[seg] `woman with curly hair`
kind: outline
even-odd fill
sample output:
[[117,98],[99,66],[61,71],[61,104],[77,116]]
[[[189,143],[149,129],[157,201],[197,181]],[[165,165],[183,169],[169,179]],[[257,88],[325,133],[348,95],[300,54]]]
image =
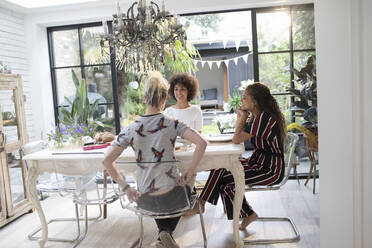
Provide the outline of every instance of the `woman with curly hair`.
[[[250,186],[257,185],[271,185],[278,184],[283,180],[284,174],[284,146],[286,134],[285,123],[284,117],[275,98],[271,94],[269,89],[266,85],[256,82],[247,86],[241,99],[242,104],[237,111],[237,120],[234,134],[232,142],[238,144],[249,139],[255,148],[252,155],[246,160],[242,162],[245,174],[245,183]],[[203,206],[207,201],[216,206],[219,196],[221,196],[228,220],[233,218],[233,204],[235,193],[235,186],[232,174],[225,169],[220,169],[216,170],[212,170],[204,188],[200,196],[200,200]],[[244,198],[240,214],[242,220],[239,229],[244,230],[247,226],[259,217]],[[194,209],[189,212],[189,215],[197,213],[199,209]]]
[[166,109],[163,113],[186,124],[190,127],[201,133],[203,124],[202,113],[200,107],[195,105],[191,105],[189,102],[193,100],[197,94],[198,86],[198,81],[195,77],[188,73],[179,73],[172,75],[169,81],[170,86],[169,91],[169,95],[178,102],[176,104]]

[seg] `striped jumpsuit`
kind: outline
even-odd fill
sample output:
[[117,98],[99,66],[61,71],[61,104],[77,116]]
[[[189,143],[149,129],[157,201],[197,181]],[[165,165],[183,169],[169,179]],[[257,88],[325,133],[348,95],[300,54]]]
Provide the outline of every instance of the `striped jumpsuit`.
[[[284,163],[283,146],[280,137],[280,130],[278,125],[268,112],[261,112],[249,123],[245,126],[244,131],[252,135],[251,141],[255,148],[252,156],[242,163],[245,174],[245,183],[250,186],[257,185],[272,185],[280,183],[283,179],[284,175]],[[225,169],[212,170],[204,188],[200,196],[202,200],[207,201],[216,206],[220,194],[225,207],[228,220],[233,219],[233,204],[235,192],[235,186],[233,177],[231,173]],[[244,196],[240,217],[244,218],[254,213]]]

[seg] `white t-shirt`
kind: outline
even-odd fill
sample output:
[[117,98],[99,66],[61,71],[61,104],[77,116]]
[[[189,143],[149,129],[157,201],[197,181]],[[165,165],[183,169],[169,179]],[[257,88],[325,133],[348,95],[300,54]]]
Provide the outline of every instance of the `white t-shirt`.
[[201,131],[202,130],[203,122],[202,113],[200,107],[196,105],[191,105],[190,107],[183,109],[177,109],[172,106],[166,109],[165,108],[164,114],[172,118],[180,121],[186,124],[197,131]]

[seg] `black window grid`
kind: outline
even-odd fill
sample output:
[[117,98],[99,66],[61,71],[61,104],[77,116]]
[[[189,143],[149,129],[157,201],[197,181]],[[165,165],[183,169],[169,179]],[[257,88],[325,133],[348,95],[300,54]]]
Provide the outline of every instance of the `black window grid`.
[[[64,106],[58,104],[58,94],[56,76],[56,70],[61,69],[77,68],[81,69],[81,77],[85,79],[86,77],[84,69],[88,67],[105,66],[110,66],[111,70],[113,102],[103,103],[97,105],[104,105],[108,106],[113,105],[114,107],[115,127],[115,131],[117,135],[120,131],[119,106],[117,92],[117,79],[116,74],[115,59],[113,55],[110,58],[110,62],[106,63],[88,64],[84,64],[84,58],[82,42],[82,37],[81,30],[84,28],[102,26],[102,22],[93,22],[95,23],[76,24],[72,25],[68,25],[53,27],[48,27],[47,29],[49,49],[49,56],[51,72],[53,99],[54,113],[55,123],[57,124],[60,122],[58,118],[59,113],[59,109]],[[80,58],[80,65],[62,66],[55,66],[54,50],[53,37],[53,32],[57,31],[74,30],[73,29],[78,30],[78,39]],[[110,24],[109,27],[111,33],[112,27]]]
[[[180,14],[183,16],[211,14],[245,11],[251,11],[252,37],[253,68],[254,74],[254,81],[260,81],[259,74],[259,55],[263,54],[290,53],[290,86],[294,88],[294,74],[293,70],[294,66],[294,53],[299,52],[315,52],[315,48],[303,49],[293,49],[293,30],[292,25],[293,17],[292,13],[296,10],[313,10],[314,8],[313,4],[300,4],[296,5],[275,7],[250,8],[246,8],[193,13]],[[110,63],[94,64],[86,65],[85,66],[81,41],[81,29],[88,27],[101,26],[103,22],[69,25],[47,28],[49,49],[52,84],[54,109],[55,109],[55,119],[56,123],[59,123],[58,116],[58,108],[62,106],[58,106],[58,95],[55,76],[55,69],[77,68],[81,68],[82,78],[85,78],[85,71],[83,68],[91,66],[105,66],[110,65],[113,85],[112,84],[114,102],[99,105],[109,105],[114,104],[115,123],[116,127],[116,133],[119,133],[120,129],[119,110],[119,105],[117,95],[117,80],[115,62],[115,58],[113,54],[110,59]],[[289,28],[289,49],[287,50],[258,52],[257,31],[257,13],[273,12],[274,11],[288,11],[291,19],[291,25]],[[54,65],[53,42],[52,35],[53,31],[68,30],[78,28],[80,59],[80,65],[58,67]],[[272,95],[290,95],[292,104],[294,101],[294,96],[287,92],[279,92]],[[295,122],[295,114],[292,110],[292,121]],[[110,21],[109,24],[109,32],[112,33],[112,26]]]

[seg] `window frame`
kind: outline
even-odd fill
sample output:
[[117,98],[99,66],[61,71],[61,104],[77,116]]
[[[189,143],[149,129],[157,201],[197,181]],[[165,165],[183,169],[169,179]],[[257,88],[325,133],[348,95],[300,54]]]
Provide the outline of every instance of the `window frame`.
[[[94,22],[88,23],[67,25],[59,26],[47,27],[47,36],[48,42],[49,58],[51,77],[53,100],[54,116],[56,125],[58,125],[60,122],[58,118],[59,108],[63,106],[58,104],[58,94],[56,76],[56,70],[60,69],[79,68],[81,69],[81,77],[85,79],[85,68],[89,67],[100,66],[110,66],[111,71],[113,102],[104,103],[98,104],[108,106],[113,105],[114,109],[115,129],[116,134],[119,133],[121,128],[120,125],[119,104],[117,92],[117,71],[115,65],[115,58],[113,54],[110,56],[110,60],[108,63],[92,64],[86,65],[84,62],[84,58],[82,42],[82,37],[81,30],[84,28],[97,27],[102,26],[102,22]],[[55,66],[54,45],[53,36],[53,32],[57,31],[76,30],[77,28],[78,34],[78,41],[79,47],[80,63],[79,65],[63,66]],[[113,26],[109,25],[109,32],[112,32],[112,27]]]
[[[290,86],[294,88],[294,74],[293,70],[294,66],[294,54],[298,52],[316,52],[316,48],[306,49],[293,49],[293,29],[292,24],[293,18],[292,14],[294,10],[314,10],[314,4],[310,3],[311,4],[289,5],[277,7],[245,8],[213,11],[189,13],[181,14],[181,16],[189,16],[211,14],[246,11],[251,11],[252,37],[252,49],[251,49],[253,56],[253,73],[254,81],[259,81],[259,55],[264,54],[289,53],[290,63]],[[102,26],[102,22],[93,22],[91,23],[86,23],[48,27],[47,32],[51,78],[53,98],[53,102],[55,123],[59,123],[58,115],[59,111],[57,86],[56,77],[56,69],[80,68],[82,78],[85,78],[85,72],[84,68],[94,66],[105,66],[110,65],[111,71],[113,98],[113,102],[98,105],[114,105],[115,130],[117,134],[119,133],[121,128],[120,123],[119,104],[117,82],[117,72],[115,64],[115,54],[111,52],[110,63],[84,65],[84,61],[81,36],[81,29],[91,27]],[[289,12],[291,20],[289,31],[289,50],[272,51],[258,52],[257,26],[257,13],[270,12],[284,10]],[[73,29],[77,29],[79,42],[80,64],[72,66],[55,66],[54,61],[54,47],[52,33],[55,31],[71,30]],[[272,95],[289,95],[291,103],[292,105],[294,101],[294,96],[287,92],[279,92]],[[109,33],[112,33],[112,23],[108,21],[108,29]],[[293,123],[295,120],[295,112],[291,110],[291,119]]]
[[[252,49],[251,49],[253,56],[253,75],[255,83],[260,81],[259,74],[259,55],[262,54],[289,53],[290,65],[290,87],[294,88],[294,74],[293,70],[294,66],[294,54],[297,52],[316,52],[316,48],[304,49],[293,49],[293,29],[292,25],[293,19],[293,11],[300,10],[314,10],[314,4],[310,3],[308,4],[290,5],[280,6],[253,8],[245,8],[225,10],[211,11],[180,14],[180,16],[190,16],[210,14],[214,14],[247,11],[251,11],[252,37]],[[291,20],[289,30],[289,50],[272,51],[260,52],[258,50],[257,23],[257,13],[263,13],[279,11],[284,11],[284,10],[289,12]],[[278,93],[273,93],[273,95],[286,95],[290,96],[290,100],[292,105],[293,105],[295,97],[291,93],[287,92],[280,92]],[[291,121],[295,123],[295,111],[291,111]]]

